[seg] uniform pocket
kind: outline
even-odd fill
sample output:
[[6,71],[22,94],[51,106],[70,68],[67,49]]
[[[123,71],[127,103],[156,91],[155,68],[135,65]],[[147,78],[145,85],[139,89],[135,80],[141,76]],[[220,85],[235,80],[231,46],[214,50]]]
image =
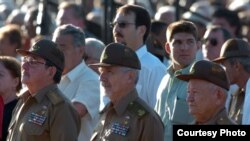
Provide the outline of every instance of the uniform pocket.
[[32,135],[40,135],[44,132],[45,128],[46,124],[47,126],[46,121],[47,121],[46,116],[42,116],[34,113],[32,113],[26,120],[24,124],[23,125],[23,130],[27,133],[25,134]]
[[36,123],[27,122],[26,124],[25,122],[23,129],[26,133],[26,134],[31,135],[41,135],[44,131],[44,126],[35,124]]

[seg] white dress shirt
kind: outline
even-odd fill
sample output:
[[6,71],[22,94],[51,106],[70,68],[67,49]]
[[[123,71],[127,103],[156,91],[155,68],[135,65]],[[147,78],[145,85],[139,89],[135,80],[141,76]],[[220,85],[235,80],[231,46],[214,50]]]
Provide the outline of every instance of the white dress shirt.
[[99,110],[100,94],[99,85],[100,85],[99,81],[99,77],[97,73],[96,73],[86,65],[84,61],[78,65],[72,70],[62,77],[62,79],[59,85],[58,85],[60,89],[65,95],[68,98],[73,102],[78,102],[82,104],[86,107],[88,112],[81,120],[81,130],[79,134],[78,140],[81,141],[85,141],[90,140],[92,134],[95,127],[99,120]]

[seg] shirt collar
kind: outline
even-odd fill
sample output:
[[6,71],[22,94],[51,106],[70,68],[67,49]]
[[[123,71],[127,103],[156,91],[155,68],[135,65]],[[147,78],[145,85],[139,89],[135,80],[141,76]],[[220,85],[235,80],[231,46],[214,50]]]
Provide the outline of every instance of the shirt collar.
[[190,69],[193,63],[190,64],[186,67],[182,69],[175,71],[173,69],[173,65],[169,66],[168,70],[167,68],[168,73],[172,76],[175,76],[181,74],[188,74],[190,71]]
[[49,85],[46,87],[37,92],[33,97],[40,103],[46,94],[50,91],[57,88],[57,84],[53,84]]
[[69,81],[72,81],[78,78],[78,74],[81,73],[81,72],[84,67],[85,66],[86,66],[85,62],[83,61],[75,67],[73,69],[63,76],[63,80],[65,76],[67,79],[68,77]]
[[[48,92],[52,90],[57,88],[57,84],[51,84],[43,88],[36,93],[32,96],[38,103],[40,103]],[[17,96],[24,100],[29,99],[27,98],[31,96],[31,95],[27,89],[25,89],[27,90],[23,92],[19,95]]]
[[118,101],[116,105],[113,105],[111,102],[108,104],[107,105],[103,110],[102,112],[104,112],[111,108],[112,106],[116,112],[119,116],[123,114],[127,108],[130,102],[134,101],[138,96],[138,94],[136,90],[137,89],[133,89],[131,92],[122,98],[120,99],[122,100]]
[[[216,115],[206,122],[201,124],[204,125],[213,125],[218,124],[216,123],[220,120],[222,120],[227,117],[224,117],[228,114],[227,113],[225,108],[222,108]],[[198,123],[196,122],[196,124],[200,124]]]
[[145,54],[148,52],[145,44],[143,46],[136,50],[136,55],[137,53],[138,58],[140,58]]

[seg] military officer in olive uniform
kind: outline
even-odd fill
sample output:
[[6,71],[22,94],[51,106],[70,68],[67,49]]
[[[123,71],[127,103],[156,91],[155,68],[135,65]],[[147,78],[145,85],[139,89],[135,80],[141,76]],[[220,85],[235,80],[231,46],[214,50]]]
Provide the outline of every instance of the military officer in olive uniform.
[[135,88],[141,66],[137,56],[134,51],[127,47],[119,43],[112,43],[107,45],[101,55],[100,63],[95,64],[91,64],[99,67],[101,86],[101,88],[110,99],[111,101],[101,112],[101,119],[92,136],[90,141],[163,141],[163,125],[161,120],[154,110],[149,107],[142,99],[138,97],[138,94]]
[[[229,117],[231,117],[236,123],[241,124],[250,124],[245,121],[250,120],[245,116],[249,115],[249,110],[246,109],[250,107],[246,105],[246,104],[250,102],[250,101],[246,99],[248,94],[245,92],[249,92],[250,87],[247,86],[250,84],[250,52],[250,47],[249,42],[242,39],[235,38],[231,38],[224,43],[221,49],[220,56],[214,60],[213,59],[214,62],[222,64],[226,69],[231,84],[235,84],[239,87],[237,91],[231,95],[228,96],[231,96],[229,103],[229,112],[228,110]],[[244,109],[244,104],[247,107],[245,108]]]
[[7,141],[76,141],[79,133],[80,127],[80,117],[79,115],[71,104],[71,102],[63,96],[62,92],[58,89],[57,85],[60,81],[62,72],[64,65],[64,56],[62,52],[57,48],[55,43],[51,41],[47,40],[40,40],[32,47],[30,51],[22,50],[20,49],[16,51],[23,56],[22,61],[22,75],[21,82],[27,86],[27,91],[25,91],[19,95],[20,100],[18,102],[13,112],[13,115],[9,127],[9,133]]
[[229,81],[225,69],[220,65],[210,61],[202,60],[194,63],[191,67],[190,74],[181,74],[176,77],[180,79],[188,82],[187,94],[187,101],[189,108],[189,113],[193,115],[195,119],[194,124],[203,125],[228,125],[235,124],[235,122],[231,120],[228,116],[226,111],[225,104],[227,96],[227,92],[229,89]]

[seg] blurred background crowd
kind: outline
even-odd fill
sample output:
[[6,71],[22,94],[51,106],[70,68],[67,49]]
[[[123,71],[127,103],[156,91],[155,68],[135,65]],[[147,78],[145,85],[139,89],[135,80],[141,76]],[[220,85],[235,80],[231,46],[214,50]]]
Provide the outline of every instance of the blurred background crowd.
[[[110,24],[113,20],[115,12],[118,7],[127,3],[141,5],[147,9],[150,14],[152,20],[151,31],[147,42],[148,50],[155,55],[166,64],[170,63],[164,59],[169,57],[163,49],[166,40],[165,33],[167,27],[170,23],[182,19],[191,21],[195,23],[199,30],[199,36],[201,40],[210,25],[220,25],[227,29],[233,37],[238,37],[246,40],[250,40],[249,28],[250,24],[249,20],[250,14],[250,5],[249,0],[0,0],[0,23],[1,29],[0,36],[1,36],[0,40],[2,43],[6,32],[8,33],[16,31],[15,37],[16,39],[20,32],[21,42],[17,41],[15,47],[20,48],[29,49],[31,42],[44,37],[46,38],[50,38],[55,28],[60,25],[67,23],[70,23],[83,29],[87,37],[92,37],[102,41],[105,45],[113,41],[112,32]],[[3,55],[7,55],[16,56],[14,49],[8,54],[0,46],[0,53]],[[196,57],[200,58],[207,57],[202,51],[202,48]],[[67,2],[75,3],[71,6],[63,2]],[[74,17],[70,17],[70,13],[76,13]],[[222,42],[218,41],[218,45],[222,46]],[[63,9],[73,9],[72,11],[68,10],[69,11]],[[203,49],[204,53],[206,50]]]

